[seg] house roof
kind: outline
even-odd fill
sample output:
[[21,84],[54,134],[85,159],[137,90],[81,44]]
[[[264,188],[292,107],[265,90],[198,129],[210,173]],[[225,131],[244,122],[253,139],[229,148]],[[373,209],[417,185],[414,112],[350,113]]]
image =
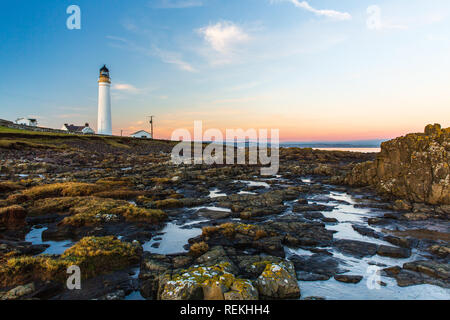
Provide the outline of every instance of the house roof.
[[152,135],[150,133],[144,130],[140,130],[138,131],[133,133],[130,135],[134,135],[139,133],[144,132],[150,135]]
[[72,124],[68,125],[69,124],[64,124],[64,125],[70,133],[71,132],[83,132],[81,131],[89,126],[84,125],[86,126],[77,126]]

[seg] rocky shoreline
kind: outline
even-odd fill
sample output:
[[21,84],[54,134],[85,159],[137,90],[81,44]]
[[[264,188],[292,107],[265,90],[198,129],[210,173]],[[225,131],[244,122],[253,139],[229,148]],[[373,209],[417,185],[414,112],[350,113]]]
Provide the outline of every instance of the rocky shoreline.
[[[280,149],[280,170],[276,177],[260,177],[258,166],[215,166],[197,165],[175,166],[169,160],[173,143],[161,141],[144,141],[82,137],[64,137],[34,133],[0,132],[0,299],[153,299],[164,300],[187,299],[251,300],[258,299],[377,299],[450,298],[449,232],[450,196],[450,173],[449,168],[450,130],[436,125],[426,127],[424,134],[413,134],[384,143],[380,154],[372,154],[292,148]],[[68,290],[65,285],[67,266],[77,264],[82,272],[82,290]]]

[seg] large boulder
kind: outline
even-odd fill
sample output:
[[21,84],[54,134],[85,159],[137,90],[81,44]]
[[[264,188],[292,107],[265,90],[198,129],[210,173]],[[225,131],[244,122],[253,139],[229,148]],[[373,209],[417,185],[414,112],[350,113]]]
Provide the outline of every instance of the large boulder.
[[442,129],[439,124],[426,126],[424,133],[414,133],[382,143],[381,150],[376,160],[358,164],[353,169],[346,177],[346,183],[353,186],[372,185],[381,193],[385,193],[412,202],[422,202],[435,205],[440,204],[450,204],[450,160],[449,156],[450,144],[450,128]]
[[292,263],[287,262],[277,264],[273,263],[267,264],[263,272],[257,279],[255,283],[260,295],[266,298],[273,299],[292,299],[300,297],[300,290]]
[[226,262],[210,266],[193,266],[187,269],[178,270],[171,275],[166,275],[160,283],[160,292],[159,299],[164,300],[229,300],[233,299],[244,300],[254,300],[258,299],[258,293],[250,280],[237,278],[230,272],[234,269],[229,263]]

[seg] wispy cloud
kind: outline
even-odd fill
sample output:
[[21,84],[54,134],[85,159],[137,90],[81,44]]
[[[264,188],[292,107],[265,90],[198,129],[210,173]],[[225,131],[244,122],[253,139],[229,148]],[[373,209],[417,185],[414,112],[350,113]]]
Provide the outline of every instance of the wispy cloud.
[[112,88],[114,90],[124,92],[133,93],[137,93],[141,92],[141,90],[130,84],[124,83],[115,83]]
[[351,14],[334,10],[328,9],[317,9],[311,6],[307,1],[291,0],[271,0],[272,3],[279,2],[286,2],[286,1],[290,2],[296,6],[296,7],[304,9],[317,15],[318,16],[323,16],[337,20],[349,20],[352,18]]
[[232,22],[228,21],[224,21],[198,29],[197,32],[203,36],[205,40],[209,43],[214,50],[221,53],[230,53],[235,45],[249,40],[249,35],[240,27]]
[[133,42],[123,38],[108,35],[106,38],[113,41],[112,46],[123,48],[129,50],[143,54],[149,56],[157,57],[163,61],[164,63],[176,65],[179,69],[190,72],[196,72],[196,69],[192,65],[185,61],[183,59],[181,54],[177,52],[169,51],[161,49],[153,44],[150,48],[148,48],[138,45]]
[[382,11],[380,7],[376,5],[372,5],[367,8],[367,12],[368,16],[366,23],[368,29],[371,30],[376,30],[376,31],[392,29],[398,29],[403,30],[407,29],[407,26],[393,23],[388,21],[385,21],[382,16]]
[[161,59],[164,63],[173,64],[180,68],[182,70],[190,72],[196,72],[197,70],[190,64],[183,60],[180,53],[162,50],[154,45],[152,52]]
[[203,6],[203,2],[205,1],[199,0],[153,0],[150,2],[150,6],[158,8],[175,9],[189,8],[194,7],[198,7]]

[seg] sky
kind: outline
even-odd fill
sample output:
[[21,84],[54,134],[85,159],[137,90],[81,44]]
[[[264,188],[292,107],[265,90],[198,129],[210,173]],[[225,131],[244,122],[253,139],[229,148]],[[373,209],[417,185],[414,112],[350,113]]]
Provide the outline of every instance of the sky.
[[[427,123],[439,123],[447,128],[450,124],[450,0],[308,0],[84,0],[32,1],[2,0],[0,6],[0,118],[14,120],[19,117],[36,117],[40,126],[59,128],[65,123],[81,125],[88,122],[95,131],[97,127],[97,81],[99,69],[104,63],[109,67],[112,80],[112,107],[113,133],[128,135],[140,129],[150,130],[147,116],[154,115],[155,138],[170,138],[173,131],[182,128],[192,129],[194,121],[203,121],[203,129],[216,128],[225,133],[225,129],[279,129],[281,141],[341,141],[375,139],[388,139],[411,132],[421,132]],[[77,5],[81,12],[80,29],[69,29],[67,7]]]

